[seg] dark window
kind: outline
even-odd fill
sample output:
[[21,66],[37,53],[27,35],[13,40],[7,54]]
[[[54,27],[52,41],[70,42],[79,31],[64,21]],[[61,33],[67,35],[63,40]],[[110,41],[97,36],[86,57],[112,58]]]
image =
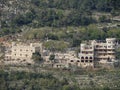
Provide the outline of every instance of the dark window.
[[90,62],[93,62],[91,59]]
[[85,62],[88,62],[88,60],[85,60]]
[[84,57],[81,57],[81,59],[84,59]]
[[73,60],[70,61],[73,62]]
[[92,59],[92,57],[89,58]]
[[84,60],[81,60],[81,62],[84,62]]
[[88,59],[88,57],[84,58],[87,59]]
[[77,62],[80,62],[78,59]]

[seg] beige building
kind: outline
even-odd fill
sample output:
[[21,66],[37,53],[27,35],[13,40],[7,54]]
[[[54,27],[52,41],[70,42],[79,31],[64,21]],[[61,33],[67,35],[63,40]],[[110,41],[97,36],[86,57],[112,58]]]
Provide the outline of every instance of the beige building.
[[81,46],[80,50],[81,50],[79,55],[80,59],[80,66],[82,67],[93,66],[94,64],[93,59],[94,61],[94,46],[90,44],[91,45],[87,44],[81,44]]
[[5,60],[13,62],[13,61],[17,62],[22,60],[27,61],[28,61],[28,62],[32,60],[32,54],[36,52],[40,52],[42,47],[42,45],[38,43],[32,43],[28,44],[18,43],[18,44],[13,42],[11,46],[10,48],[9,46],[9,50],[8,48],[5,54]]
[[115,38],[105,38],[107,39],[103,41],[99,40],[92,40],[87,42],[83,44],[83,42],[81,45],[81,49],[79,55],[79,56],[81,60],[82,65],[81,63],[81,65],[84,67],[89,66],[94,66],[94,61],[98,61],[100,63],[105,63],[114,61],[116,59],[115,56],[115,48],[117,44],[117,42]]

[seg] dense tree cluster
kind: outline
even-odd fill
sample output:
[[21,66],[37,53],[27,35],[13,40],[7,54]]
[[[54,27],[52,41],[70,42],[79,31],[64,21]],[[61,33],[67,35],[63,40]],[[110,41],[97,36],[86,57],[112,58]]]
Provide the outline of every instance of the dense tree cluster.
[[[3,90],[93,90],[91,89],[98,90],[111,90],[116,89],[116,90],[120,88],[120,84],[119,86],[120,80],[120,72],[119,70],[113,71],[115,70],[109,71],[105,69],[102,69],[97,71],[93,71],[89,70],[90,71],[83,69],[79,69],[78,71],[74,72],[74,75],[71,71],[71,73],[60,72],[60,75],[57,74],[57,70],[56,72],[50,71],[53,73],[43,72],[39,73],[18,71],[12,71],[6,72],[2,70],[0,70],[0,89]],[[79,85],[75,78],[77,77],[75,76],[79,76],[79,75],[81,76],[77,78],[80,78],[79,83],[82,83],[80,84]],[[102,87],[100,86],[101,84],[102,86]],[[55,74],[55,78],[54,76]],[[117,82],[116,80],[117,78]],[[69,77],[66,77],[67,76]]]
[[[82,41],[87,40],[92,40],[94,39],[99,40],[103,40],[108,37],[119,38],[120,38],[120,28],[116,28],[108,29],[107,30],[103,28],[103,30],[99,28],[96,25],[92,24],[94,25],[90,25],[86,27],[74,27],[58,28],[52,28],[48,27],[44,28],[34,29],[25,33],[24,37],[27,39],[33,40],[31,39],[46,40],[50,40],[46,42],[44,42],[44,46],[49,49],[60,50],[63,48],[63,51],[66,47],[71,46],[69,47],[74,47],[79,46]],[[68,42],[68,44],[66,43],[63,42]],[[54,49],[53,47],[54,45]]]
[[71,9],[84,10],[88,11],[89,10],[94,10],[103,11],[110,12],[114,7],[114,9],[118,9],[119,7],[119,0],[98,0],[100,1],[96,0],[45,0],[47,1],[41,0],[31,0],[32,3],[37,6],[45,8],[50,8],[65,9],[63,10],[67,9]]
[[[37,73],[18,72],[14,72],[10,73],[2,71],[0,71],[0,89],[3,90],[23,90],[21,89],[30,90],[50,90],[48,89],[53,90],[67,90],[69,89],[65,89],[63,88],[67,85],[68,87],[72,87],[73,86],[69,85],[68,81],[56,79],[57,78],[53,77],[53,75],[49,73],[42,73],[44,74],[40,73],[39,74]],[[73,90],[75,89],[70,89]]]
[[[88,25],[92,23],[96,23],[97,22],[95,18],[92,17],[92,14],[94,11],[99,12],[109,12],[113,14],[115,14],[115,12],[119,12],[120,8],[119,9],[120,0],[30,0],[28,1],[22,0],[15,2],[17,1],[12,2],[15,4],[10,4],[9,0],[5,0],[2,4],[3,8],[5,8],[5,6],[12,9],[7,9],[13,11],[4,11],[4,9],[1,9],[1,28],[0,28],[2,32],[0,32],[0,35],[5,35],[11,33],[15,33],[19,31],[20,30],[16,30],[16,29],[26,25],[32,27],[36,28],[41,27],[49,26],[50,27],[57,27],[76,26],[84,26]],[[105,16],[100,19],[101,22],[106,22]],[[108,23],[108,20],[107,21]]]

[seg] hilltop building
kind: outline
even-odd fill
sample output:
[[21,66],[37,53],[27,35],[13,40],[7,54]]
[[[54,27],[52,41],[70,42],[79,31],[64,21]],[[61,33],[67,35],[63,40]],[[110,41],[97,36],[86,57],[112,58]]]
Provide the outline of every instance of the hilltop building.
[[116,38],[105,38],[107,39],[103,41],[101,40],[92,40],[85,43],[82,43],[80,47],[81,47],[80,49],[79,58],[81,59],[82,65],[81,63],[82,67],[90,66],[94,66],[94,62],[97,61],[100,63],[105,63],[114,61],[116,59],[115,54],[115,48],[117,44]]
[[30,62],[32,58],[32,54],[36,52],[40,52],[42,48],[42,45],[39,43],[32,43],[28,44],[18,43],[18,44],[13,42],[11,46],[12,47],[7,48],[6,52],[5,53],[5,60],[9,61],[13,61],[17,62],[22,61],[20,62],[25,61],[26,61]]
[[[75,50],[67,50],[67,51],[63,53],[59,52],[51,52],[42,48],[42,44],[40,43],[32,43],[28,44],[22,43],[12,43],[11,47],[7,47],[5,53],[5,61],[6,63],[10,62],[11,64],[15,63],[19,64],[24,63],[33,63],[32,56],[33,53],[37,52],[41,52],[42,57],[44,58],[44,62],[43,64],[48,66],[49,67],[51,66],[55,68],[62,68],[66,67],[75,66],[84,68],[89,67],[93,67],[97,64],[95,62],[101,63],[102,64],[111,63],[115,61],[116,60],[115,51],[117,45],[117,41],[116,38],[106,38],[106,40],[92,40],[86,41],[80,45],[80,53],[78,54],[78,58],[75,52]],[[53,61],[49,60],[49,58],[51,54],[54,54],[55,56],[54,60]]]

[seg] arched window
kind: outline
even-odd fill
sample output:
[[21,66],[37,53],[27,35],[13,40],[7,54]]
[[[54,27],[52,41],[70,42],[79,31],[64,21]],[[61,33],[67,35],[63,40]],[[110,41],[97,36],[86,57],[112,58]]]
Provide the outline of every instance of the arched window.
[[80,62],[78,59],[77,62]]
[[89,58],[92,59],[92,57]]
[[88,62],[88,60],[85,60],[85,62]]
[[81,57],[81,59],[84,59],[84,57]]
[[74,62],[72,59],[71,62]]
[[88,57],[85,57],[85,59],[88,59]]

